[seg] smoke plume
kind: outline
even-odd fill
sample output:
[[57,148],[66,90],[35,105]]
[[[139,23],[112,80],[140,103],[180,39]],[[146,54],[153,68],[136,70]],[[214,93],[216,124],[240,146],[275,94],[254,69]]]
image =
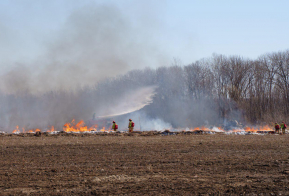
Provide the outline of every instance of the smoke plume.
[[74,91],[86,86],[93,87],[95,83],[101,81],[106,78],[113,77],[125,73],[129,70],[158,64],[162,59],[163,55],[155,49],[158,48],[146,41],[146,36],[145,32],[137,31],[131,21],[126,18],[118,8],[111,5],[99,5],[91,4],[74,11],[58,31],[52,33],[50,37],[44,42],[42,46],[44,53],[32,60],[24,63],[19,59],[20,63],[11,64],[12,68],[2,74],[0,78],[0,90],[5,93],[9,94],[26,93],[39,94],[51,91]]
[[[135,86],[134,92],[125,86],[116,94],[107,89],[99,90],[98,83],[103,83],[126,73],[130,70],[159,65],[165,59],[163,53],[161,54],[152,42],[147,42],[146,32],[138,29],[132,23],[117,7],[110,5],[99,5],[91,3],[72,12],[60,29],[53,31],[41,44],[41,53],[33,58],[12,60],[3,56],[4,61],[0,61],[3,70],[0,79],[0,95],[1,103],[0,112],[1,130],[11,131],[17,125],[26,129],[54,126],[61,130],[63,124],[72,120],[89,119],[94,112],[101,116],[106,115],[119,115],[137,110],[150,103],[156,87]],[[0,33],[0,40],[9,40],[4,35],[9,35],[11,28],[2,28],[6,30]],[[11,48],[14,44],[10,38]],[[130,101],[130,107],[125,106]],[[0,22],[0,27],[5,26]],[[7,56],[9,54],[1,53]],[[19,47],[23,46],[19,43]],[[124,105],[120,105],[123,101]]]

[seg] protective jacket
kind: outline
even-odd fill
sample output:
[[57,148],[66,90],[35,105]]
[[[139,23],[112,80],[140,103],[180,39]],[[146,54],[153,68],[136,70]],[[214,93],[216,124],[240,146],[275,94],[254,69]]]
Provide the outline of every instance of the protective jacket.
[[285,124],[283,123],[280,124],[282,130],[283,129],[285,128]]
[[112,125],[112,129],[115,129],[116,125],[114,122]]
[[133,127],[132,124],[134,122],[130,121],[129,122],[128,128],[132,128]]

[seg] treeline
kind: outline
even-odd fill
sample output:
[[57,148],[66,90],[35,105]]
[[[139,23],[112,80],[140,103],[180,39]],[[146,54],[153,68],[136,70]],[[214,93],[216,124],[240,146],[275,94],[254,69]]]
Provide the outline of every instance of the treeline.
[[[226,120],[236,120],[254,124],[258,124],[263,122],[270,123],[277,121],[289,120],[288,116],[289,106],[289,49],[288,51],[272,53],[261,56],[256,60],[247,59],[237,56],[214,55],[210,58],[201,60],[186,66],[176,65],[154,69],[136,70],[132,71],[125,75],[110,81],[108,86],[114,86],[116,93],[125,86],[133,88],[134,85],[158,85],[157,94],[152,105],[148,106],[144,109],[150,116],[160,118],[171,123],[175,126],[193,126],[205,124],[220,124],[226,122]],[[100,88],[104,84],[99,84]],[[107,87],[104,89],[111,89]]]
[[[0,110],[0,127],[11,129],[18,125],[27,129],[36,127],[41,128],[49,126],[57,126],[61,130],[62,125],[74,119],[78,120],[82,119],[86,120],[91,118],[94,112],[101,116],[101,111],[118,104],[118,97],[125,93],[131,93],[139,87],[157,85],[156,94],[151,105],[145,106],[141,111],[151,119],[159,119],[170,124],[174,127],[193,127],[205,125],[219,125],[231,120],[235,120],[250,124],[271,123],[277,121],[288,121],[289,101],[289,50],[282,52],[277,52],[264,55],[255,60],[247,59],[237,56],[214,55],[210,58],[204,59],[185,66],[176,63],[171,66],[160,67],[156,69],[148,68],[141,70],[133,70],[124,75],[119,75],[115,72],[115,77],[109,78],[95,85],[95,88],[84,88],[76,92],[49,92],[40,96],[34,96],[29,94],[21,95],[10,95],[0,94],[1,105]],[[133,114],[126,116],[130,118]]]

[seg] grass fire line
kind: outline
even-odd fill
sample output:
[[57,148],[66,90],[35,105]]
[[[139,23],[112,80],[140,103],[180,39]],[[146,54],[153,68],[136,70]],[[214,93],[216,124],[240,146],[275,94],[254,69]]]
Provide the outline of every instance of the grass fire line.
[[[90,133],[103,132],[110,133],[115,132],[110,128],[112,127],[105,127],[99,128],[98,124],[94,124],[90,126],[87,126],[83,120],[80,120],[77,124],[74,119],[69,123],[64,124],[63,129],[62,131],[58,130],[55,130],[54,126],[51,126],[51,128],[45,130],[45,131],[38,128],[34,129],[25,130],[24,126],[21,130],[17,125],[16,128],[12,133],[14,134],[27,133],[36,133],[40,132],[55,133],[63,132],[68,133]],[[270,134],[274,133],[273,129],[268,125],[264,125],[266,126],[253,127],[249,127],[249,126],[242,128],[232,128],[228,130],[223,129],[225,128],[219,127],[210,127],[204,126],[191,128],[181,129],[183,128],[176,129],[171,130],[173,131],[166,130],[168,132],[176,132],[174,133],[181,132],[196,132],[200,131],[203,133],[213,134],[217,133],[232,134],[263,134],[270,133]],[[159,130],[161,132],[165,130],[160,130]],[[149,130],[144,130],[147,131],[151,131]]]

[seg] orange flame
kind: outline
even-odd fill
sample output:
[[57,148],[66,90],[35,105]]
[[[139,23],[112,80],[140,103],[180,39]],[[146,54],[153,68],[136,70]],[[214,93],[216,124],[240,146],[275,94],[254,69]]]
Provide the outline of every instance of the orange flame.
[[[238,128],[230,130],[230,132],[241,132],[245,131],[248,132],[252,132],[257,133],[259,131],[272,131],[272,127],[271,129],[268,125],[264,126],[261,126],[257,128],[253,127]],[[216,130],[216,128],[211,129],[204,126],[200,126],[202,127],[196,127],[190,130],[195,131],[199,130],[206,131],[210,131],[215,132]],[[225,130],[220,127],[217,127],[218,131],[226,132]]]
[[245,127],[245,131],[247,132],[251,132],[266,131],[272,131],[272,130],[267,124],[266,126],[262,126],[257,128]]
[[55,130],[54,129],[54,125],[53,127],[52,125],[50,130],[47,130],[47,132],[54,132]]
[[98,125],[93,125],[93,126],[89,128],[86,125],[85,127],[85,122],[82,120],[81,120],[76,124],[75,125],[75,120],[73,119],[71,123],[68,123],[64,124],[63,130],[66,132],[88,132],[96,130],[97,126]]
[[16,127],[16,129],[11,133],[20,133],[18,124]]

